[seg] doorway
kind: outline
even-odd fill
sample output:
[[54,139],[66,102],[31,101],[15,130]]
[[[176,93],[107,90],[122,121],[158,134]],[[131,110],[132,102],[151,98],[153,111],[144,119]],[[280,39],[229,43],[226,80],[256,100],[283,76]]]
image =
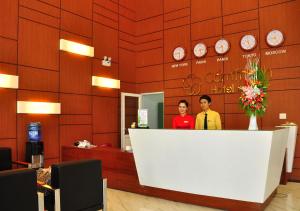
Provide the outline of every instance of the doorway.
[[164,93],[162,92],[144,93],[140,94],[126,93],[122,92],[121,95],[121,149],[124,150],[126,149],[126,146],[131,146],[130,140],[128,132],[128,128],[130,128],[132,123],[135,122],[137,127],[138,117],[138,109],[148,109],[148,125],[150,129],[162,129],[164,122]]

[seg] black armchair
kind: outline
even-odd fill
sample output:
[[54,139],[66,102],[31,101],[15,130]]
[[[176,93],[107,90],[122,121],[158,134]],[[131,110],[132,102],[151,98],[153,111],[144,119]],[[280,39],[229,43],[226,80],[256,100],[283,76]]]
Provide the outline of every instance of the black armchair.
[[44,211],[43,193],[37,193],[37,181],[36,172],[31,169],[18,169],[16,170],[9,170],[0,172],[0,210],[7,211],[11,210],[14,211],[22,210],[39,211]]
[[103,181],[102,175],[101,160],[83,160],[81,161],[75,161],[58,164],[51,166],[51,188],[54,193],[54,197],[52,197],[53,202],[50,197],[46,198],[45,203],[46,210],[65,211],[87,211],[106,210],[106,180]]
[[12,159],[11,150],[10,148],[0,147],[0,171],[6,170],[10,170],[12,167]]
[[19,167],[20,165],[23,168],[32,168],[33,166],[29,163],[21,161],[12,161],[12,156],[11,149],[9,148],[4,147],[0,147],[0,171],[6,170],[10,170],[12,169],[12,165],[15,164]]

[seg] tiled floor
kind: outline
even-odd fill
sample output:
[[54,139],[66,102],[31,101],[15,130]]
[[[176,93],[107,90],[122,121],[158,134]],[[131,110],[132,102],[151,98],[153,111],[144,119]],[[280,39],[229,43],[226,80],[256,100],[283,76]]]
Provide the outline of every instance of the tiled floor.
[[[131,193],[110,189],[108,191],[108,211],[213,211],[217,209],[214,209],[186,204],[150,197]],[[277,194],[270,204],[266,209],[266,211],[300,211],[300,183],[289,183],[285,186],[279,186]]]

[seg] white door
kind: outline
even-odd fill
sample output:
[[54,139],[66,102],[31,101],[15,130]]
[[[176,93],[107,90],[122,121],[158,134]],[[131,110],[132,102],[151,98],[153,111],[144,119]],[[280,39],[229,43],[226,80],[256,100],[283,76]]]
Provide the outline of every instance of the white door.
[[137,125],[137,113],[139,108],[141,108],[141,103],[142,95],[138,94],[128,93],[121,92],[121,149],[125,150],[126,146],[131,145],[130,142],[128,131],[132,122],[136,122]]

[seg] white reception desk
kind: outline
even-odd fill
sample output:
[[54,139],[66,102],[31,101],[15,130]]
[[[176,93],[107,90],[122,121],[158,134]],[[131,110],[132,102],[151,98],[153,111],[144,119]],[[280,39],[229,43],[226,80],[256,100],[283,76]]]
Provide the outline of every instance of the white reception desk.
[[280,129],[272,131],[217,130],[211,131],[187,130],[151,129],[129,129],[130,137],[136,166],[140,184],[146,186],[200,195],[259,203],[264,203],[267,199],[276,189],[279,184],[282,170],[287,143],[289,129]]

